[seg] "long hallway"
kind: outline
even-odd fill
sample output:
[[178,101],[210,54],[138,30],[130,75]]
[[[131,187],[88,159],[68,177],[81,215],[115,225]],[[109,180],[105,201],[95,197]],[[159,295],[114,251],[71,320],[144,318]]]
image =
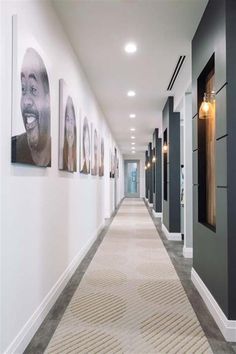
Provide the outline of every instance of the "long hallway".
[[171,353],[211,353],[212,351],[183,288],[166,250],[144,203],[142,199],[125,199],[122,204],[107,233],[71,301],[45,352],[49,353]]

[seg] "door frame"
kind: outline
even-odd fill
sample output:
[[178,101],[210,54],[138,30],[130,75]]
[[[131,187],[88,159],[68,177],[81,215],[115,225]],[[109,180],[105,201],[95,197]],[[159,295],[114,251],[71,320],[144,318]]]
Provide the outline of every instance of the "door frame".
[[[126,159],[128,160],[124,160],[124,193],[126,198],[140,198],[140,160],[138,159]],[[127,169],[128,163],[137,163],[137,196],[133,197],[135,196],[128,195],[127,190]]]

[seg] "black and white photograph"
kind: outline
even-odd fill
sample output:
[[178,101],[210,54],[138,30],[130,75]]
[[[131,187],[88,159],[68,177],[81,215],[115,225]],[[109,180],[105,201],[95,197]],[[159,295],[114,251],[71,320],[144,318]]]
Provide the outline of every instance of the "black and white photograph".
[[81,130],[80,147],[80,172],[85,174],[89,174],[90,172],[90,157],[91,153],[90,138],[90,132],[88,120],[86,116],[84,116],[81,123],[81,127],[80,132]]
[[92,175],[96,176],[98,173],[98,136],[97,129],[93,129],[92,127],[91,132],[92,132],[91,147],[92,149],[91,154],[91,175]]
[[110,149],[110,178],[114,178],[115,176],[115,156],[112,149],[111,151]]
[[117,157],[116,168],[116,177],[119,178],[119,157]]
[[65,82],[62,78],[59,82],[59,97],[60,101],[59,124],[60,129],[59,142],[59,169],[70,172],[77,172],[77,137],[76,118],[76,114],[74,104]]
[[102,177],[104,176],[104,141],[103,137],[101,137],[100,144],[99,162],[99,176]]
[[[12,154],[12,158],[11,159],[13,163],[19,163],[45,167],[51,166],[51,143],[50,120],[51,111],[50,106],[50,91],[48,73],[44,61],[38,52],[34,48],[30,47],[25,51],[21,65],[19,70],[16,69],[17,73],[17,77],[20,83],[21,91],[19,100],[15,100],[13,104],[17,105],[13,111],[17,115],[12,118],[12,136],[11,140]],[[16,127],[20,125],[16,120],[21,120],[22,124],[19,134],[14,134]]]

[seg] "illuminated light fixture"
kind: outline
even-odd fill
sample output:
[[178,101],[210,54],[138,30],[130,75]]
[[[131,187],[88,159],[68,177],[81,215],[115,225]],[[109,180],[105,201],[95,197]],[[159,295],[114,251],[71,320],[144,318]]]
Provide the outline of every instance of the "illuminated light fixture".
[[130,131],[135,131],[137,129],[133,128],[130,128]]
[[130,97],[134,97],[136,95],[135,91],[131,90],[130,89],[127,93],[127,96]]
[[147,166],[145,164],[145,170],[147,170]]
[[124,48],[125,52],[129,54],[132,54],[136,52],[137,50],[137,46],[134,42],[130,42],[126,44]]
[[131,152],[134,154],[137,152],[133,151]]
[[152,159],[152,162],[155,163],[156,161],[156,159],[155,154]]
[[132,113],[128,116],[131,118],[135,118],[136,116],[136,114]]
[[147,168],[150,168],[151,164],[150,166],[150,162],[147,163]]
[[131,142],[131,145],[135,145],[135,142]]
[[206,93],[204,93],[203,101],[202,102],[200,106],[199,113],[199,119],[207,119],[211,116],[213,108],[213,106],[215,102],[215,93],[213,90],[210,94]]
[[131,136],[131,139],[135,139],[135,136]]
[[168,149],[168,147],[167,143],[164,143],[163,148],[163,153],[167,153]]

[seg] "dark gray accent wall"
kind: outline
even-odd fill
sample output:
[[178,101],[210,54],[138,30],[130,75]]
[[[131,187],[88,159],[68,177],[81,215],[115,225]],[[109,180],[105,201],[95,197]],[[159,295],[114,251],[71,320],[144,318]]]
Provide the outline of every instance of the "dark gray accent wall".
[[[173,111],[174,100],[173,97],[168,97],[168,98],[162,113],[163,115],[163,135],[166,130],[167,132],[167,142],[168,146],[167,157],[167,200],[165,200],[163,195],[163,222],[168,231],[174,233],[180,233],[180,113]],[[163,143],[164,145],[164,138]],[[163,162],[164,164],[164,157]]]
[[162,211],[162,140],[159,136],[159,131],[157,128],[154,130],[153,137],[153,149],[156,159],[155,163],[153,163],[153,172],[154,176],[153,181],[153,208],[155,212],[161,213]]
[[147,168],[148,158],[148,152],[146,149],[145,154],[145,169],[146,167],[145,172],[145,196],[147,200],[148,198],[148,172]]
[[150,166],[147,171],[148,171],[148,199],[149,203],[153,204],[153,184],[152,180],[153,176],[152,167],[152,159],[153,155],[152,150],[152,145],[151,141],[148,145],[148,160],[150,164]]
[[[194,215],[193,236],[193,266],[229,320],[236,320],[236,211],[236,150],[235,146],[236,134],[235,104],[236,100],[236,42],[235,38],[236,30],[236,0],[209,0],[208,4],[192,42],[192,71],[193,93],[193,206]],[[198,111],[200,102],[197,96],[197,82],[199,76],[214,53],[215,59],[216,111],[216,232],[199,222],[198,213],[198,161],[199,157],[198,134]]]

